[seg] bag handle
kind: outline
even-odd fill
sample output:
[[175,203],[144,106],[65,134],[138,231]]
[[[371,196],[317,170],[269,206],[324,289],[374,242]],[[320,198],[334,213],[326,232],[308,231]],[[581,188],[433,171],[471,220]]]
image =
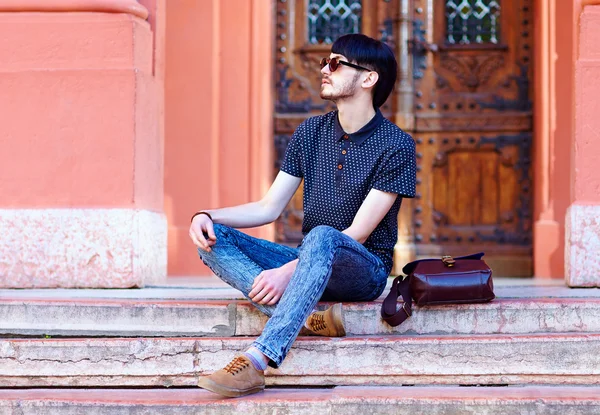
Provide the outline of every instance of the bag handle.
[[[392,326],[398,326],[412,315],[412,300],[409,287],[409,276],[404,277],[401,275],[394,279],[392,286],[389,293],[384,300],[381,310],[381,315],[384,321],[385,321]],[[403,300],[403,304],[401,309],[396,312],[396,305],[399,296],[402,296]]]

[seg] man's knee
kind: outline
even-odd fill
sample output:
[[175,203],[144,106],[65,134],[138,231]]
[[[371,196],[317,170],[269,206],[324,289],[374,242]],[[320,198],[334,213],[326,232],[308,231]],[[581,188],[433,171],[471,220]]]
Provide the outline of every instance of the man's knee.
[[324,243],[338,238],[341,236],[341,232],[334,228],[326,225],[319,225],[311,230],[304,239],[304,242],[313,241]]
[[[215,236],[217,240],[217,244],[222,245],[228,243],[228,237],[232,228],[225,225],[219,224],[213,224],[213,228]],[[209,258],[213,257],[213,251],[209,252],[204,251],[199,248],[197,250],[200,257],[204,263],[208,265],[206,261]],[[205,232],[205,238],[207,236]]]
[[213,224],[213,227],[216,238],[219,239],[219,237],[224,237],[228,235],[231,228],[228,226],[220,224]]

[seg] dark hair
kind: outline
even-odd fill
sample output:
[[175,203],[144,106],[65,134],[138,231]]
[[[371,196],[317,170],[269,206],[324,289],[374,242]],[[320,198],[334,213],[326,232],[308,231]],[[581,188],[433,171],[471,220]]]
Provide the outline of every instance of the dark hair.
[[345,56],[352,63],[369,68],[377,72],[379,77],[373,91],[373,107],[378,108],[384,104],[393,89],[397,76],[398,66],[393,51],[387,44],[362,34],[348,34],[340,37],[333,43],[331,52]]

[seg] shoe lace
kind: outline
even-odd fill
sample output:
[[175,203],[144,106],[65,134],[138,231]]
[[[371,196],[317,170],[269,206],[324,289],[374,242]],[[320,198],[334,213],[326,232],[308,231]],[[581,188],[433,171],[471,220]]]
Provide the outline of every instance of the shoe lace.
[[323,330],[327,328],[327,326],[325,322],[324,316],[325,315],[316,313],[311,316],[310,323],[311,328],[312,327],[313,331],[319,331]]
[[224,369],[225,371],[233,375],[234,375],[249,366],[249,362],[240,357],[235,357]]

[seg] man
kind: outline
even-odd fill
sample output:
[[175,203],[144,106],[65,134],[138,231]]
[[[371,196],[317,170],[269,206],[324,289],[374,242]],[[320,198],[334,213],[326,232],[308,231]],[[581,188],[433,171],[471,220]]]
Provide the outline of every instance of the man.
[[[414,197],[416,177],[415,146],[411,137],[381,115],[379,109],[392,91],[396,79],[397,64],[391,49],[383,43],[360,34],[341,36],[332,46],[331,56],[321,61],[321,97],[336,103],[337,111],[307,119],[296,129],[288,146],[280,171],[268,192],[261,201],[233,207],[197,212],[192,218],[190,237],[197,246],[200,257],[218,277],[243,293],[257,308],[270,317],[261,335],[246,352],[236,357],[224,368],[199,380],[199,386],[225,396],[241,396],[264,390],[264,371],[267,366],[279,367],[304,324],[314,334],[328,336],[345,336],[345,331],[340,303],[323,312],[313,311],[318,301],[371,301],[382,295],[392,266],[393,248],[397,239],[397,215],[403,197]],[[296,191],[304,178],[304,200],[303,241],[297,249],[251,237],[235,229],[264,225],[277,219]]]

